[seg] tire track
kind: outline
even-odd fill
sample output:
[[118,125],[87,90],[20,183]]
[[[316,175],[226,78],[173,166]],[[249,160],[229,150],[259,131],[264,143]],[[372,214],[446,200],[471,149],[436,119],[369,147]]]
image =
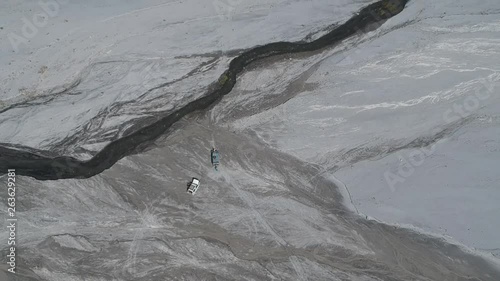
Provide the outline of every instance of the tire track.
[[[275,230],[269,223],[265,218],[254,206],[253,201],[244,191],[240,190],[237,186],[233,184],[229,176],[226,172],[222,171],[221,174],[225,182],[227,183],[235,190],[238,195],[245,203],[251,210],[254,214],[254,216],[259,223],[270,233],[274,240],[288,252],[288,244]],[[289,260],[297,276],[297,280],[301,281],[306,280],[305,276],[304,271],[298,258],[290,253]]]

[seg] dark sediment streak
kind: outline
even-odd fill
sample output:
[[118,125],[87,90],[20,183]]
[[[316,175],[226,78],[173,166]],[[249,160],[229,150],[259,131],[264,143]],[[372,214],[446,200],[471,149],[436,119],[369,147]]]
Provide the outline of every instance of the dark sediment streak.
[[8,169],[16,169],[16,174],[33,177],[40,180],[51,180],[69,178],[87,178],[100,173],[109,168],[120,159],[136,151],[139,146],[150,143],[166,132],[173,124],[189,113],[207,108],[232,90],[236,82],[237,76],[250,64],[258,60],[279,55],[315,51],[339,43],[347,38],[389,18],[401,12],[409,0],[384,0],[372,4],[364,8],[345,23],[323,36],[311,42],[277,42],[259,46],[244,52],[230,62],[229,68],[222,74],[213,90],[203,97],[191,102],[160,120],[118,140],[113,141],[88,161],[83,161],[70,157],[61,156],[52,158],[30,152],[12,149],[0,146],[0,174],[5,174]]

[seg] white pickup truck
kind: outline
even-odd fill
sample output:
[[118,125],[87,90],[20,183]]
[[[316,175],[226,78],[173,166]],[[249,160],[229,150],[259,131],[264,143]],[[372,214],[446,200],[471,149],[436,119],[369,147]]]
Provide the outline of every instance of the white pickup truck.
[[192,194],[193,195],[195,194],[199,187],[200,183],[199,179],[193,178],[191,183],[188,189],[187,188],[187,192]]

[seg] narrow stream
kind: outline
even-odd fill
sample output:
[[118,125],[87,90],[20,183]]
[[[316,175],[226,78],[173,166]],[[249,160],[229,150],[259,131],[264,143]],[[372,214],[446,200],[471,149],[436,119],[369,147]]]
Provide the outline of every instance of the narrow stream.
[[40,180],[51,180],[73,178],[88,178],[100,173],[109,168],[122,158],[135,152],[139,146],[144,146],[152,142],[162,135],[176,122],[186,115],[195,111],[206,109],[231,92],[238,76],[247,66],[262,59],[280,55],[316,51],[339,43],[353,35],[374,25],[379,24],[401,12],[409,0],[384,0],[368,5],[346,22],[323,36],[311,42],[275,42],[249,49],[238,56],[231,61],[227,70],[221,75],[213,88],[203,97],[193,101],[165,117],[129,135],[111,142],[87,162],[66,156],[52,158],[25,151],[17,150],[0,146],[0,175],[6,173],[8,169],[16,169],[17,174],[33,177]]

